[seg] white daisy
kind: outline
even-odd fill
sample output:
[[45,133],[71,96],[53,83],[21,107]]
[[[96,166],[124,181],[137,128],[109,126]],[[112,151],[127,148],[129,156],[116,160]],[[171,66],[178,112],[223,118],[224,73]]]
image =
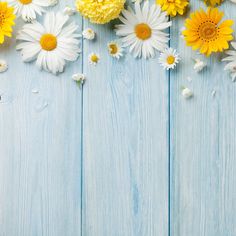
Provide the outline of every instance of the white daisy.
[[1,73],[5,72],[8,68],[8,65],[6,61],[1,59],[0,62],[0,73]]
[[168,48],[166,49],[161,53],[159,58],[159,62],[163,67],[163,68],[167,70],[172,69],[174,69],[179,62],[180,61],[180,57],[176,50],[172,48]]
[[49,0],[50,2],[50,6],[54,6],[58,4],[58,0]]
[[82,34],[85,39],[92,40],[94,39],[96,35],[93,29],[89,28],[88,28],[84,30],[83,30]]
[[230,50],[226,51],[226,53],[228,56],[221,61],[226,61],[229,63],[225,66],[224,70],[229,70],[231,75],[232,81],[235,81],[236,77],[236,42],[231,42],[231,44],[233,48],[233,50]]
[[45,8],[51,6],[51,0],[7,0],[9,4],[9,5],[13,6],[15,10],[15,14],[18,16],[21,16],[23,20],[29,22],[33,20],[35,20],[37,15],[42,15],[43,12],[45,12]]
[[79,39],[78,41],[79,34],[76,33],[78,27],[74,22],[68,23],[69,17],[64,15],[58,11],[58,13],[50,12],[45,15],[44,25],[41,24],[35,21],[35,22],[24,25],[22,29],[19,33],[17,37],[18,40],[23,41],[16,46],[17,50],[21,50],[22,57],[24,62],[28,62],[36,60],[36,65],[42,69],[49,71],[55,74],[58,72],[63,72],[66,61],[75,61],[77,58],[80,51],[79,46]]
[[141,10],[140,3],[136,2],[135,5],[135,14],[132,9],[122,11],[123,16],[119,17],[123,24],[116,25],[116,34],[122,37],[123,47],[130,47],[130,52],[134,53],[134,57],[140,57],[149,58],[155,56],[155,50],[163,51],[167,46],[168,38],[168,34],[162,31],[171,26],[171,22],[168,22],[168,18],[166,16],[166,12],[161,12],[160,6],[154,3],[149,9],[149,4],[147,0]]
[[118,59],[123,56],[123,52],[124,50],[121,44],[115,41],[110,41],[112,42],[109,42],[107,46],[108,48],[109,54],[113,57],[114,57]]
[[98,61],[99,63],[100,57],[99,55],[95,53],[91,53],[88,58],[90,64],[93,65],[97,65]]

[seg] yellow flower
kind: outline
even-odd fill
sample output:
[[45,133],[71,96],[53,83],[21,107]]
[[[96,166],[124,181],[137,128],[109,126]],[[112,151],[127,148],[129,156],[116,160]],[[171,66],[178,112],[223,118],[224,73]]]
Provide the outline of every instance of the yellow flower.
[[14,12],[14,8],[13,7],[9,7],[7,3],[5,2],[0,2],[0,43],[1,45],[4,41],[4,36],[11,37],[12,33],[12,27],[14,24],[14,22],[15,16],[13,12]]
[[183,15],[187,6],[188,6],[189,2],[188,0],[156,0],[156,3],[160,5],[163,11],[167,11],[167,14],[173,17],[177,15],[178,14]]
[[233,20],[226,20],[220,23],[224,14],[225,13],[221,12],[216,8],[208,8],[207,12],[201,9],[191,14],[191,17],[185,21],[186,30],[183,31],[184,38],[188,46],[190,46],[195,50],[199,49],[200,53],[204,54],[208,56],[213,52],[221,52],[224,50],[229,48],[229,42],[233,39],[231,26],[234,24]]
[[208,5],[212,6],[213,7],[217,5],[219,5],[225,0],[204,0],[204,2]]
[[77,0],[76,3],[77,9],[84,17],[89,18],[92,23],[103,24],[107,23],[112,20],[118,17],[121,11],[123,10],[124,6],[125,0]]

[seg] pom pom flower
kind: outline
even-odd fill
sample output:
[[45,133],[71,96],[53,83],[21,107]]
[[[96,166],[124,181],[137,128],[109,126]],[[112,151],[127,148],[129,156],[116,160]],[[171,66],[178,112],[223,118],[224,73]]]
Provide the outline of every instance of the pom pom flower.
[[168,15],[172,16],[173,17],[177,15],[178,14],[183,15],[187,6],[188,6],[189,2],[188,0],[156,0],[156,3],[160,5],[163,11],[166,11]]
[[84,17],[89,18],[92,23],[103,24],[107,23],[112,20],[117,18],[124,7],[125,0],[77,0],[76,3],[77,9]]
[[188,46],[190,46],[195,50],[199,49],[201,53],[207,55],[205,56],[210,56],[212,52],[221,52],[224,50],[229,48],[229,42],[233,39],[231,26],[233,25],[233,20],[226,20],[221,23],[220,22],[224,14],[216,8],[209,8],[206,12],[202,9],[191,14],[191,18],[186,20],[185,23],[186,30],[183,31],[184,38]]
[[4,42],[5,36],[10,37],[12,36],[12,27],[14,24],[14,22],[15,16],[13,12],[14,12],[14,8],[13,7],[9,7],[7,3],[5,2],[0,2],[0,44],[2,44]]
[[219,5],[224,1],[222,0],[204,0],[205,3],[210,6],[213,7],[217,5]]

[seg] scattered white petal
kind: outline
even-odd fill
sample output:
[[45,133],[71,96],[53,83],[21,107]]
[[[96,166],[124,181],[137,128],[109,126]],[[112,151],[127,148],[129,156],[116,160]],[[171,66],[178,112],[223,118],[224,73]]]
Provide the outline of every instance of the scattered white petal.
[[75,14],[76,13],[76,9],[72,8],[68,6],[64,8],[63,13],[65,15],[71,16]]
[[93,29],[89,28],[88,28],[84,30],[83,30],[82,34],[85,39],[92,40],[94,39],[96,35]]
[[35,94],[39,93],[39,90],[35,88],[30,91]]
[[192,77],[188,76],[187,79],[189,82],[192,82]]
[[77,82],[79,82],[79,84],[83,84],[85,82],[86,78],[84,74],[80,73],[75,73],[77,74],[72,75],[72,79]]
[[89,59],[89,63],[92,65],[97,65],[98,61],[99,63],[100,57],[99,55],[95,53],[91,53],[88,58]]
[[124,50],[122,46],[119,42],[115,41],[112,41],[108,43],[107,48],[108,46],[108,51],[111,56],[118,59],[123,56],[123,52]]
[[180,61],[180,57],[176,50],[172,48],[168,48],[166,49],[161,53],[159,58],[159,62],[162,66],[163,68],[167,70],[172,69],[174,69],[179,62]]
[[213,98],[214,96],[215,98],[216,92],[216,90],[213,90],[211,94]]
[[182,91],[182,96],[187,99],[192,97],[193,96],[193,92],[188,88],[183,88]]
[[194,59],[195,63],[194,66],[194,70],[197,72],[201,72],[207,65],[207,64],[199,59]]
[[0,60],[0,73],[1,73],[5,72],[8,68],[8,65],[6,61],[4,60]]

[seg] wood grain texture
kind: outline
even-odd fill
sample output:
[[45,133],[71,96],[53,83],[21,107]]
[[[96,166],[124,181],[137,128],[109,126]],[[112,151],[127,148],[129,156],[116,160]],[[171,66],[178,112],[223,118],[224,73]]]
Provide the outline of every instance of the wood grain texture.
[[[107,50],[107,42],[116,38],[112,24],[100,26],[92,25],[85,21],[84,27],[91,27],[98,33],[96,42],[84,41],[84,72],[89,79],[84,88],[84,117],[83,140],[84,144],[83,161],[83,207],[82,211],[83,219],[83,235],[92,236],[118,236],[122,235],[131,236],[158,236],[168,236],[168,75],[159,67],[157,59],[149,60],[135,60],[129,53],[119,61],[110,57]],[[87,64],[87,57],[92,52],[100,53],[101,61],[96,67]]]
[[[172,38],[171,45],[176,48],[181,52],[182,62],[177,71],[171,75],[171,111],[170,115],[171,119],[171,205],[171,228],[170,235],[175,236],[227,236],[236,235],[236,221],[234,215],[236,206],[235,201],[235,148],[236,144],[235,127],[236,120],[235,105],[236,98],[235,85],[231,81],[229,75],[223,71],[224,64],[220,63],[221,55],[215,55],[208,59],[202,57],[185,46],[184,42],[179,36],[179,31],[183,25],[183,19],[179,18],[174,23],[171,33]],[[190,58],[203,58],[208,64],[207,70],[199,74],[193,72],[193,62]],[[225,11],[225,18],[230,18],[236,20],[235,11],[235,5],[227,1],[219,8]],[[194,93],[194,97],[190,100],[186,100],[181,97],[181,86],[185,86],[191,88]],[[198,1],[191,1],[191,11],[205,6]],[[192,77],[192,82],[187,81],[187,77]],[[211,96],[214,89],[216,92],[215,96]]]
[[[0,236],[35,236],[39,235],[50,236],[69,236],[80,235],[80,229],[81,213],[80,209],[81,201],[81,107],[81,91],[71,79],[72,74],[81,70],[81,59],[67,67],[65,73],[57,77],[45,72],[40,72],[33,63],[25,64],[21,61],[20,54],[15,51],[15,39],[8,41],[7,45],[1,46],[0,51],[1,58],[7,60],[9,64],[9,70],[5,73],[0,75],[0,92],[1,96],[0,107]],[[66,4],[72,5],[74,1],[60,1],[60,5],[51,10],[63,9]],[[19,29],[21,24],[19,18],[15,32]],[[77,23],[81,25],[81,18],[77,16]]]

